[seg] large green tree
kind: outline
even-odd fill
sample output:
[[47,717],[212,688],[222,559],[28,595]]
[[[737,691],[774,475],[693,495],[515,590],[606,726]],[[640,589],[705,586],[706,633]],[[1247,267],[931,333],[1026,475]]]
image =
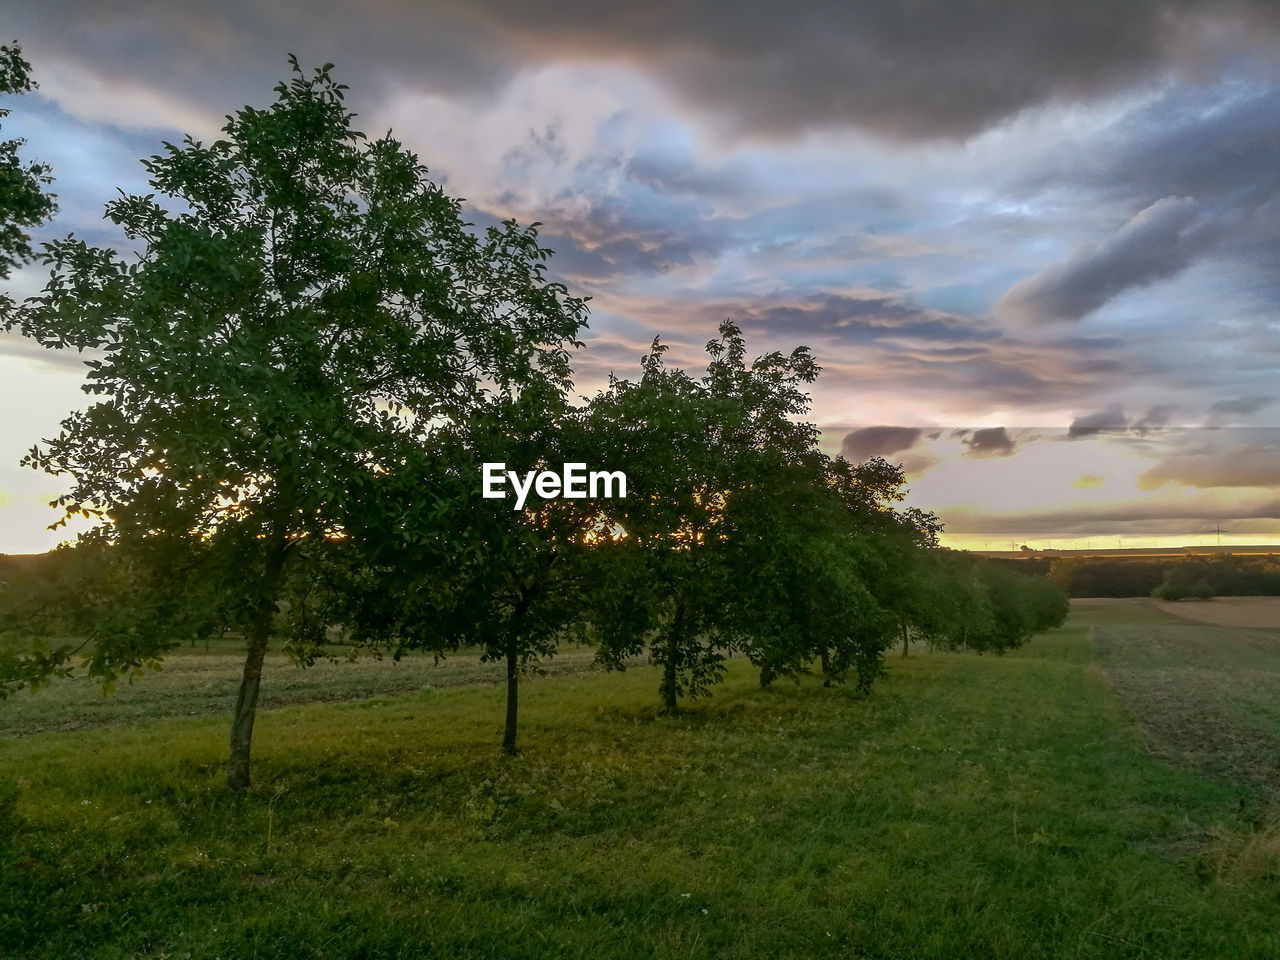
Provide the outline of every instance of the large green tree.
[[[433,429],[464,420],[493,394],[513,395],[530,385],[567,383],[568,353],[585,321],[585,303],[544,277],[546,257],[535,230],[509,221],[477,235],[462,218],[460,204],[431,182],[416,156],[389,135],[371,140],[355,129],[329,64],[308,74],[291,58],[293,74],[267,109],[244,107],[228,118],[221,138],[207,144],[189,138],[144,161],[154,194],[121,197],[107,205],[107,216],[138,249],[134,258],[69,237],[45,245],[42,259],[53,271],[42,295],[27,301],[9,323],[46,346],[94,351],[85,388],[98,402],[64,420],[61,434],[32,451],[27,463],[73,480],[61,506],[99,518],[98,535],[129,555],[166,555],[153,544],[170,543],[191,558],[187,576],[223,587],[223,608],[247,636],[247,652],[230,735],[228,783],[239,790],[249,786],[250,746],[263,660],[292,565],[325,565],[357,515],[381,505],[396,514],[405,504],[369,492],[418,461]],[[96,648],[88,654],[122,667],[162,653],[173,637],[156,636],[121,649]],[[416,524],[448,523],[448,506],[414,512]]]

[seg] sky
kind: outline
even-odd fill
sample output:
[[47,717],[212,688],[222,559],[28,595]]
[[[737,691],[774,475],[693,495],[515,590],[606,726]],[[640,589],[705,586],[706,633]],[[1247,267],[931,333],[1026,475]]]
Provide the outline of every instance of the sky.
[[[540,220],[554,275],[592,303],[589,334],[575,362],[577,391],[590,395],[613,373],[631,377],[654,335],[669,343],[668,362],[695,370],[720,320],[737,320],[756,353],[808,344],[822,367],[811,410],[827,451],[903,464],[913,504],[935,511],[945,524],[944,543],[969,548],[1189,545],[1280,541],[1280,7],[1258,0],[903,0],[887,3],[692,0],[609,5],[571,0],[411,0],[238,2],[9,0],[0,31],[20,44],[41,88],[9,102],[4,137],[25,136],[24,156],[53,165],[60,212],[38,239],[75,234],[105,246],[124,244],[100,214],[115,192],[149,193],[139,158],[188,133],[208,140],[240,105],[267,106],[293,52],[305,66],[331,62],[364,131],[394,130],[474,219]],[[64,481],[17,466],[21,455],[89,399],[79,391],[84,361],[0,333],[0,553],[44,550],[68,534],[46,530]],[[44,271],[29,266],[8,281],[17,297],[39,292]]]

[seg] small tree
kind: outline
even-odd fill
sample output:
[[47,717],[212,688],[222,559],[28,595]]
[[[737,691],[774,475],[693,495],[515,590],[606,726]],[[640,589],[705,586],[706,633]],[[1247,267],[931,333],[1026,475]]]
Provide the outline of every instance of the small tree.
[[1069,607],[1068,595],[1061,587],[1047,580],[1018,573],[998,562],[962,553],[947,555],[943,573],[951,601],[948,607],[951,622],[933,639],[943,648],[1002,653],[1025,644],[1032,636],[1065,622]]
[[[247,634],[247,652],[232,724],[227,783],[238,790],[249,786],[250,747],[263,661],[290,565],[327,563],[356,515],[383,501],[369,494],[383,478],[396,475],[441,423],[462,422],[492,390],[512,392],[529,383],[566,381],[568,351],[585,319],[585,304],[542,276],[548,252],[537,245],[536,230],[509,221],[480,237],[467,230],[457,202],[426,178],[426,169],[390,135],[372,141],[356,130],[328,64],[307,76],[291,57],[294,74],[268,109],[243,108],[228,118],[223,138],[207,145],[189,138],[144,162],[155,195],[123,196],[107,205],[107,215],[139,249],[135,263],[71,237],[46,245],[43,260],[53,271],[43,294],[23,305],[12,324],[46,346],[96,351],[85,389],[101,400],[64,421],[61,435],[32,451],[26,463],[73,479],[73,491],[59,501],[66,511],[99,518],[98,534],[132,557],[156,556],[155,542],[186,548],[191,576],[221,585],[232,602],[228,615]],[[165,651],[173,638],[156,636],[117,647],[98,645],[89,659],[124,669]]]
[[630,615],[622,623],[602,622],[600,658],[608,667],[621,668],[647,644],[651,661],[663,671],[658,691],[665,711],[675,713],[680,697],[703,695],[723,673],[723,661],[732,640],[725,611],[729,593],[725,567],[716,557],[722,531],[726,466],[720,431],[726,418],[725,401],[710,397],[704,386],[681,370],[666,369],[662,357],[667,348],[655,339],[638,381],[612,380],[607,390],[591,401],[588,430],[598,439],[605,462],[627,465],[628,497],[609,504],[609,521],[621,529],[644,572],[634,583],[641,593],[647,633],[633,629],[636,619]]
[[817,454],[767,483],[758,483],[738,492],[729,504],[727,561],[736,574],[731,611],[746,654],[759,668],[762,687],[777,677],[798,675],[815,659],[821,661],[825,683],[842,682],[852,670],[861,689],[868,687],[879,670],[880,656],[894,625],[872,591],[885,544],[858,523],[834,489],[832,473],[834,463]]
[[[387,486],[382,495],[401,497],[408,525],[397,530],[362,530],[363,556],[375,559],[368,578],[354,578],[334,618],[359,625],[356,638],[365,643],[394,642],[396,652],[423,648],[442,653],[467,645],[479,645],[482,659],[504,663],[507,699],[502,748],[507,754],[516,752],[520,676],[556,653],[561,641],[581,634],[601,592],[616,585],[602,583],[605,552],[614,537],[595,500],[543,496],[532,488],[521,509],[514,509],[511,497],[487,498],[482,495],[481,464],[500,462],[523,479],[529,471],[557,469],[562,463],[600,463],[585,442],[580,412],[570,408],[562,390],[528,389],[517,396],[498,397],[461,424],[436,432],[426,448],[434,469],[414,470],[403,485]],[[449,504],[449,529],[424,538],[421,514],[441,501]],[[387,513],[378,508],[369,512],[376,517]]]
[[1165,569],[1161,583],[1152,590],[1150,595],[1154,598],[1169,601],[1179,601],[1189,599],[1205,600],[1215,597],[1215,591],[1209,580],[1212,570],[1211,565],[1200,561],[1181,561]]

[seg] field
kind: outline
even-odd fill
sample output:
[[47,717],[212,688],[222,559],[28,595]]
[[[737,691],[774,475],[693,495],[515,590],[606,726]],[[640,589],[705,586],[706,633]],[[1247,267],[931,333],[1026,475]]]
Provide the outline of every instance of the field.
[[919,652],[889,659],[890,674],[865,698],[812,678],[761,691],[746,664],[733,663],[728,684],[675,718],[656,714],[656,674],[646,666],[619,674],[587,673],[589,652],[574,651],[560,672],[525,684],[520,756],[504,760],[497,751],[503,692],[462,661],[340,666],[303,681],[280,663],[269,677],[255,739],[255,791],[238,799],[221,787],[227,725],[227,653],[191,651],[109,703],[85,685],[0,704],[0,775],[19,784],[8,848],[0,821],[0,955],[7,958],[408,957],[1274,958],[1280,956],[1280,853],[1274,759],[1280,755],[1280,633],[1192,624],[1143,601],[1076,603],[1069,624],[1004,657]]
[[1280,597],[1236,597],[1200,602],[1180,602],[1152,601],[1155,606],[1165,612],[1181,618],[1219,626],[1272,629],[1280,629]]

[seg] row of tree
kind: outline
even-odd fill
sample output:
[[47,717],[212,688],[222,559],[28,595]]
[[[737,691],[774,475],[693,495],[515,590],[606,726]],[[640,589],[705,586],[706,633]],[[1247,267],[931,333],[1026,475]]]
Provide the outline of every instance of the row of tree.
[[[269,639],[279,633],[302,664],[325,655],[335,637],[394,654],[475,645],[507,668],[505,747],[515,750],[520,675],[571,637],[595,642],[602,663],[619,669],[643,654],[662,669],[659,693],[666,710],[710,689],[735,653],[758,665],[762,684],[821,665],[828,681],[871,685],[891,644],[916,638],[953,649],[1006,650],[1065,616],[1065,596],[1056,588],[938,548],[935,516],[903,506],[903,473],[881,459],[858,465],[824,455],[805,416],[817,367],[807,348],[749,358],[742,331],[727,321],[708,344],[704,375],[669,367],[656,339],[635,380],[615,378],[591,400],[571,401],[570,361],[586,323],[586,303],[544,275],[550,252],[513,220],[477,232],[401,143],[356,132],[329,65],[305,74],[296,63],[270,108],[238,110],[213,144],[185,140],[144,161],[154,193],[109,202],[106,215],[135,247],[133,258],[68,237],[42,247],[50,278],[41,295],[5,307],[3,323],[46,346],[88,352],[87,390],[98,402],[64,420],[60,435],[31,450],[25,462],[71,480],[62,510],[99,521],[81,540],[57,588],[18,617],[86,637],[80,646],[12,648],[0,661],[0,690],[37,682],[80,665],[104,681],[153,666],[182,639],[228,629],[244,634],[247,654],[232,723],[228,784],[246,789],[258,692]],[[482,495],[480,465],[489,461],[523,474],[575,462],[627,474],[627,496],[608,500],[531,496],[523,509]]]

